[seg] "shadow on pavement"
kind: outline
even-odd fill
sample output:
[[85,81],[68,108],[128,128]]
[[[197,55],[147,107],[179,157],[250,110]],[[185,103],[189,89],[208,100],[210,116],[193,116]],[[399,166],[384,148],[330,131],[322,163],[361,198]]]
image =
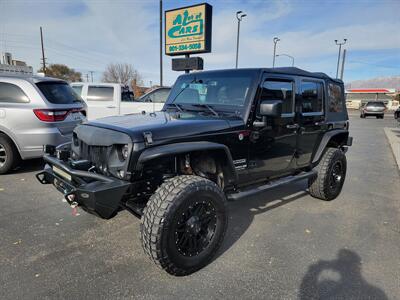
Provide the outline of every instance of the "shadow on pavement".
[[38,159],[33,159],[21,161],[18,167],[13,170],[9,173],[10,175],[15,174],[38,171],[44,168],[44,162],[42,158],[36,158]]
[[351,250],[340,249],[336,259],[329,261],[321,260],[310,266],[302,281],[300,288],[299,295],[299,300],[312,299],[388,299],[384,291],[370,284],[362,277],[361,270],[361,259],[359,255]]
[[309,194],[305,191],[307,187],[306,181],[299,181],[299,182],[278,187],[265,192],[261,192],[253,196],[234,201],[235,202],[228,202],[229,213],[230,217],[228,229],[224,241],[220,250],[214,259],[216,259],[231,247],[234,245],[247,230],[253,221],[256,215],[265,213],[269,211],[294,201]]

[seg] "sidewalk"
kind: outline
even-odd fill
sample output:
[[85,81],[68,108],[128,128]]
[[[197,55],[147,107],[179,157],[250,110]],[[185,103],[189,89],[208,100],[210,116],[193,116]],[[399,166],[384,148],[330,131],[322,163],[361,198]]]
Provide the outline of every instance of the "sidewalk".
[[388,127],[384,128],[385,133],[393,152],[397,165],[400,171],[400,128],[386,128]]

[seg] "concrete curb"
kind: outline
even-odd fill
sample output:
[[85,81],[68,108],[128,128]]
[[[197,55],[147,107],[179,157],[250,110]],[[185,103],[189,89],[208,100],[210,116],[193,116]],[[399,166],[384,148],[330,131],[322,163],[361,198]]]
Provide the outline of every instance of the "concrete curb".
[[385,127],[384,129],[385,133],[393,152],[397,165],[400,171],[400,128],[389,128]]

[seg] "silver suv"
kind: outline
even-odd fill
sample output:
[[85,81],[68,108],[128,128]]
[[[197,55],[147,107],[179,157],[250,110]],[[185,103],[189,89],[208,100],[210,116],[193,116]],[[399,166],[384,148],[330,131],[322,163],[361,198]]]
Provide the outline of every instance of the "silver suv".
[[72,132],[76,125],[86,119],[86,105],[82,100],[73,90],[67,82],[58,79],[34,76],[18,75],[0,75],[0,174],[4,174],[18,165],[19,161],[43,156],[43,145],[58,145],[71,140]]

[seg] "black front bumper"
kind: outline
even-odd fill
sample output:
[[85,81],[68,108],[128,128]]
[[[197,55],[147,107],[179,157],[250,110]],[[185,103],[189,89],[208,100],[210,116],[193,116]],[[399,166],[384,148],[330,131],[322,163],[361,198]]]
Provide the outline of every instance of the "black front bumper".
[[108,219],[112,217],[117,213],[121,206],[121,201],[132,183],[111,177],[107,177],[102,175],[90,172],[72,169],[67,163],[47,154],[43,157],[47,164],[42,172],[36,174],[37,179],[43,184],[52,184],[62,193],[69,204],[81,206],[85,210],[102,218]]

